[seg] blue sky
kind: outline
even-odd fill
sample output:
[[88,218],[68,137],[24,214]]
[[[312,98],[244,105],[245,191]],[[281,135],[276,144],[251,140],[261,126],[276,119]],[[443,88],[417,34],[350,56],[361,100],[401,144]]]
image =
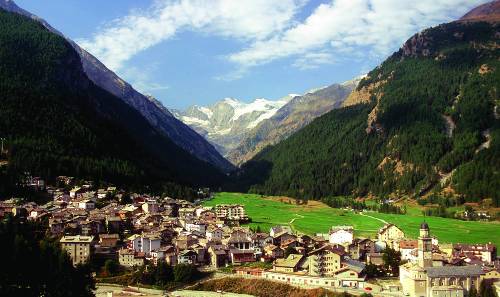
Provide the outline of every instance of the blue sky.
[[277,99],[290,93],[303,93],[310,89],[348,80],[372,69],[398,48],[409,37],[423,28],[456,19],[472,8],[487,1],[481,0],[328,0],[323,1],[291,0],[124,0],[117,1],[84,0],[16,0],[19,6],[45,19],[53,26],[85,48],[140,91],[153,95],[170,108],[182,109],[194,104],[208,105],[228,96],[248,102],[256,98]]

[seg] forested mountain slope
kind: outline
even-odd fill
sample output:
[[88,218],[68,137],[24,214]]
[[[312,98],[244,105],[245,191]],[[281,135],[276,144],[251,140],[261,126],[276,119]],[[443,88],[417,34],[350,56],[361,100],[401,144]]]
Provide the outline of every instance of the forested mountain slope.
[[[172,115],[172,113],[157,100],[150,96],[146,96],[137,91],[129,84],[109,69],[96,58],[70,39],[67,40],[79,54],[83,66],[83,70],[88,77],[93,83],[117,97],[141,113],[144,118],[159,131],[169,137],[171,141],[200,159],[210,163],[225,171],[229,171],[234,168],[227,160],[218,153],[216,149],[201,136],[185,124]],[[13,0],[0,0],[0,7],[7,11],[17,13],[28,17],[40,23],[52,32],[64,37],[63,34],[52,27],[43,19],[17,6]]]
[[179,147],[157,130],[136,110],[118,98],[94,84],[86,75],[77,52],[64,38],[51,32],[39,23],[20,15],[0,10],[0,117],[0,136],[6,138],[8,153],[8,176],[15,176],[26,171],[48,178],[58,175],[68,175],[112,182],[126,185],[157,184],[172,182],[188,185],[207,185],[219,183],[223,177],[221,173],[209,164],[199,160]]
[[240,188],[267,194],[278,194],[309,198],[316,198],[333,195],[407,195],[418,196],[433,192],[450,195],[469,201],[475,201],[485,198],[494,198],[496,206],[500,204],[500,112],[499,108],[500,66],[500,25],[496,22],[480,22],[455,22],[428,29],[413,36],[395,53],[360,82],[347,106],[333,111],[319,118],[286,140],[265,150],[243,166],[237,177]]

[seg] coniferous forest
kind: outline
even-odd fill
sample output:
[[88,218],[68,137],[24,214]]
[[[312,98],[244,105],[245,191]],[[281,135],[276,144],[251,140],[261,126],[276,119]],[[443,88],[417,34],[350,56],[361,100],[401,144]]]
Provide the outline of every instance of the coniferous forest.
[[287,140],[265,150],[243,166],[242,171],[235,175],[237,188],[270,195],[286,195],[304,198],[317,198],[340,195],[365,196],[371,194],[381,197],[392,194],[416,197],[431,192],[440,193],[446,187],[465,201],[478,201],[485,198],[493,198],[495,206],[500,204],[500,124],[499,115],[500,55],[498,29],[499,25],[482,22],[472,23],[455,22],[428,29],[416,35],[381,65],[373,70],[361,82],[357,90],[373,87],[370,101],[333,111],[317,119]]
[[119,99],[93,84],[83,72],[79,56],[65,39],[49,31],[41,24],[25,17],[1,10],[0,18],[0,91],[2,95],[0,99],[0,137],[5,138],[6,158],[9,165],[0,167],[3,193],[8,192],[26,171],[49,180],[59,175],[68,175],[98,181],[105,181],[129,187],[141,187],[147,184],[161,189],[163,184],[172,183],[188,186],[219,184],[224,176],[212,166],[199,160],[180,148],[150,125],[138,112]]

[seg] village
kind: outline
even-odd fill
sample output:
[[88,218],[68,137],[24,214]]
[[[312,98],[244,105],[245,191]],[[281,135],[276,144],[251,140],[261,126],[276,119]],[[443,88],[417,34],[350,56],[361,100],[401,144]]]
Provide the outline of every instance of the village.
[[[319,287],[357,292],[392,294],[396,296],[468,296],[472,290],[478,291],[483,280],[497,284],[500,279],[500,262],[497,258],[495,246],[491,243],[479,244],[442,243],[432,235],[432,227],[425,222],[420,225],[418,238],[408,238],[400,228],[393,224],[387,224],[378,231],[376,238],[357,238],[353,226],[333,226],[323,234],[308,235],[295,232],[287,225],[273,227],[268,230],[252,229],[245,224],[252,220],[246,214],[244,206],[235,204],[206,207],[201,205],[202,199],[210,199],[209,189],[199,189],[200,198],[192,202],[184,200],[133,193],[127,193],[113,186],[98,188],[91,182],[75,182],[73,177],[60,176],[58,180],[58,186],[48,186],[41,178],[30,178],[26,185],[48,193],[52,199],[47,204],[25,203],[15,198],[0,202],[0,218],[10,215],[36,222],[46,222],[46,236],[57,238],[75,265],[87,263],[96,259],[113,259],[126,270],[164,262],[171,266],[182,264],[191,265],[205,271],[217,271],[222,269],[234,276],[249,278],[259,278],[302,287]],[[267,265],[253,265],[258,263],[267,263]]]

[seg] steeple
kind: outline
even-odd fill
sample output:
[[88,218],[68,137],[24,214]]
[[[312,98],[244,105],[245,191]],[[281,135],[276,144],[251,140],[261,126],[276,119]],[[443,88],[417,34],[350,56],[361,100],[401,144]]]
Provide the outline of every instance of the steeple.
[[424,221],[420,226],[418,242],[418,265],[423,268],[432,267],[432,240],[430,236],[430,230],[428,224]]

